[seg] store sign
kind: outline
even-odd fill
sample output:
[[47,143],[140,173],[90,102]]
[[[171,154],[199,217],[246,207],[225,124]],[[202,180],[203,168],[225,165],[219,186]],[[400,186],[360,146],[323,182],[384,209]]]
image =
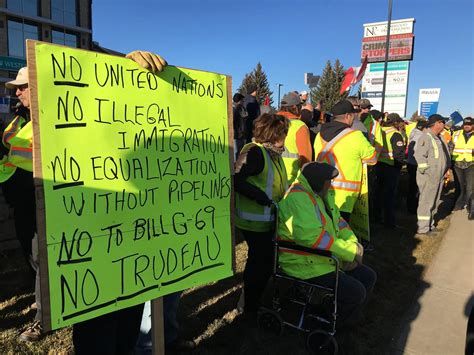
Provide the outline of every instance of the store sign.
[[[399,34],[390,36],[389,54],[388,61],[411,60],[413,55],[413,42],[414,38],[413,34]],[[380,62],[385,61],[386,51],[386,36],[374,37],[364,38],[362,43],[361,60],[362,62],[367,55],[369,63]]]
[[[388,63],[387,70],[386,93],[384,107],[384,112],[397,112],[401,117],[405,116],[408,83],[409,61],[401,61],[399,62],[392,62]],[[383,89],[384,63],[371,63],[368,67],[362,81],[361,96],[370,100],[375,109],[381,110],[381,106]]]
[[[412,60],[413,56],[413,52],[414,36],[413,32],[415,19],[406,19],[391,21],[390,30],[389,53],[388,61]],[[361,51],[361,61],[367,56],[369,63],[380,62],[385,61],[388,22],[383,22],[364,24],[364,34]]]
[[8,57],[4,56],[0,56],[0,69],[3,70],[7,70],[16,71],[23,67],[27,66],[26,60],[18,58]]
[[428,89],[420,89],[419,94],[419,98],[418,111],[421,116],[428,117],[433,114],[437,113],[439,101],[440,92],[440,88],[432,88]]
[[[391,35],[406,34],[412,34],[415,20],[414,17],[410,19],[403,19],[399,20],[391,21],[390,32]],[[364,38],[376,37],[381,36],[387,36],[388,21],[383,22],[364,24]]]

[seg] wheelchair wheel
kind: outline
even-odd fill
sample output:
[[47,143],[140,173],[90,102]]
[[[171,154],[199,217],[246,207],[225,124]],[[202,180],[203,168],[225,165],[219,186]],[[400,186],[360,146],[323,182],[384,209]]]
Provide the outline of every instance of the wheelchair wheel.
[[275,311],[267,309],[261,311],[258,315],[257,322],[258,327],[260,336],[264,338],[268,338],[281,335],[283,331],[283,322],[281,316]]
[[315,330],[308,334],[306,344],[309,351],[314,354],[327,355],[338,355],[338,345],[334,337],[324,331],[320,330]]

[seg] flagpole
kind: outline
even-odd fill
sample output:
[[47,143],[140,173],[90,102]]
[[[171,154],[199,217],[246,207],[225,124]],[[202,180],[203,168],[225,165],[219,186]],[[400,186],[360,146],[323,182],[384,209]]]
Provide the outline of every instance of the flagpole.
[[384,113],[385,97],[386,87],[387,75],[388,63],[390,44],[390,31],[391,27],[392,7],[392,0],[388,0],[388,22],[387,27],[386,44],[385,49],[386,49],[384,65],[383,87],[382,94],[381,112]]

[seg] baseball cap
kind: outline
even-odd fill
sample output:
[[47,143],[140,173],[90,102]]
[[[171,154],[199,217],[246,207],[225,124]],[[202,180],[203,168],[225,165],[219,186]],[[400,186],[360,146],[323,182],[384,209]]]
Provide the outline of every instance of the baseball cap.
[[288,106],[301,105],[301,100],[299,96],[296,92],[290,92],[286,94],[285,94],[282,99],[281,102],[281,106]]
[[436,122],[441,121],[444,123],[448,120],[447,118],[442,116],[438,114],[434,114],[430,116],[429,117],[427,123],[427,127],[429,127],[433,126]]
[[347,100],[342,100],[337,103],[331,108],[330,113],[334,116],[343,115],[349,113],[353,113],[360,112],[360,110],[359,109],[355,109],[351,102]]
[[359,102],[359,106],[363,109],[369,108],[373,107],[373,106],[370,101],[371,100],[365,99],[361,99]]
[[27,67],[23,67],[19,70],[15,80],[11,81],[5,83],[6,88],[10,89],[14,89],[18,87],[23,85],[28,84],[28,71]]
[[300,94],[300,96],[307,95],[308,95],[308,92],[306,91],[301,91]]
[[463,124],[466,125],[473,125],[474,123],[474,119],[471,117],[466,117],[465,119],[464,117]]
[[403,120],[398,113],[389,113],[386,120],[388,124],[389,123],[403,122]]

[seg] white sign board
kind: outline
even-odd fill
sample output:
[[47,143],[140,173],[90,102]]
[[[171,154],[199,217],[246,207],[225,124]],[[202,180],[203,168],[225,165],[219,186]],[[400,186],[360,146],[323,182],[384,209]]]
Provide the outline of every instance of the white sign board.
[[[407,89],[408,85],[409,61],[388,62],[387,75],[386,90],[384,108],[384,112],[397,113],[403,118],[406,113]],[[361,94],[362,98],[366,98],[370,100],[375,109],[381,110],[383,86],[384,67],[384,63],[373,63],[368,65],[366,72],[362,80]]]
[[[412,34],[415,20],[413,17],[408,19],[404,19],[391,21],[390,32],[391,35],[408,34]],[[376,37],[381,36],[386,36],[387,32],[388,22],[384,21],[385,22],[381,22],[364,24],[364,38]]]
[[419,98],[418,111],[420,116],[428,117],[433,114],[437,113],[438,106],[440,93],[440,88],[431,88],[427,89],[420,89],[419,94]]

